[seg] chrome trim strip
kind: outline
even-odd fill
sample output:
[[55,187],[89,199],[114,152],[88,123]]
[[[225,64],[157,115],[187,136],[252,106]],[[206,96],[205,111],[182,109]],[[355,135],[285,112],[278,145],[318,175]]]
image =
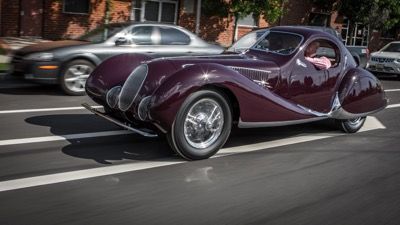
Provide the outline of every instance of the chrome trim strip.
[[131,125],[129,124],[123,123],[111,117],[110,117],[103,113],[92,107],[88,104],[87,103],[83,103],[82,106],[91,112],[113,123],[119,126],[129,130],[146,137],[157,137],[158,135],[143,131],[136,128],[131,127]]
[[272,127],[283,126],[299,124],[317,121],[325,119],[327,119],[327,117],[313,117],[313,118],[297,120],[286,121],[268,122],[243,122],[240,117],[239,120],[238,127],[241,128],[249,128],[268,127]]
[[244,67],[232,66],[227,66],[235,70],[237,69],[240,70],[240,69],[252,71],[258,72],[265,73],[269,74],[273,72],[272,71],[266,70],[256,69]]

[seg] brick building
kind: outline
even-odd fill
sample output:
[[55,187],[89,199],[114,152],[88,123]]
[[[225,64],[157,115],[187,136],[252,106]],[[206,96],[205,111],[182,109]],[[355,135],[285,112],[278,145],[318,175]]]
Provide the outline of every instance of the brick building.
[[[36,36],[48,39],[57,39],[74,37],[83,34],[101,24],[105,23],[106,7],[106,0],[0,0],[0,36]],[[201,37],[207,41],[219,43],[226,46],[232,42],[232,38],[237,38],[256,27],[265,27],[270,24],[263,20],[256,21],[250,16],[240,20],[238,29],[234,30],[232,17],[222,18],[217,16],[207,17],[203,15],[197,18],[198,8],[198,0],[112,0],[109,8],[110,16],[110,22],[137,21],[153,21],[178,24],[193,31],[198,30]],[[349,28],[347,20],[336,13],[323,12],[314,7],[309,0],[287,0],[284,6],[285,13],[277,23],[281,25],[315,25],[330,26],[340,31],[347,45],[369,45],[373,50],[388,41],[393,40],[396,36],[382,39],[379,33],[373,33],[373,42],[369,43],[367,27],[361,26]]]

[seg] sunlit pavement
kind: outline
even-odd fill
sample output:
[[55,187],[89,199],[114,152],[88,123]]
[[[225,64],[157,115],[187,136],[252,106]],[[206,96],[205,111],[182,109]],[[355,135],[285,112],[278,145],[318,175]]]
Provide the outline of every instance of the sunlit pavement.
[[211,159],[193,162],[187,162],[174,155],[163,140],[145,138],[124,130],[87,112],[79,105],[84,102],[95,104],[86,97],[74,97],[66,96],[54,86],[43,86],[15,81],[1,82],[0,90],[0,224],[308,224],[372,224],[400,224],[400,118],[400,81],[388,77],[383,83],[390,101],[390,107],[384,111],[369,117],[363,130],[357,134],[346,135],[337,130],[329,120],[305,125],[260,129],[234,130],[228,142],[218,154]]

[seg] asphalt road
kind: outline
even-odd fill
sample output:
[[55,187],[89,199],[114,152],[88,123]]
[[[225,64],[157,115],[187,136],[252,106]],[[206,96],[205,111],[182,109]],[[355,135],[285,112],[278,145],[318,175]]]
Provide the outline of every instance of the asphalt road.
[[177,224],[233,224],[358,225],[400,224],[400,85],[396,79],[385,79],[383,83],[390,101],[390,107],[368,119],[364,131],[350,135],[345,135],[338,131],[329,120],[305,125],[259,129],[235,130],[226,145],[215,158],[188,163],[173,154],[163,140],[145,138],[126,132],[79,107],[82,102],[93,104],[87,97],[66,97],[56,88],[9,82],[0,83],[0,225],[29,224]]

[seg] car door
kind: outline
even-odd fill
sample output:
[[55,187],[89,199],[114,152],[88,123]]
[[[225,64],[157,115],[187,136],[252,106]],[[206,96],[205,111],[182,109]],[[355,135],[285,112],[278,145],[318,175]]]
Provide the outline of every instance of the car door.
[[[321,38],[319,39],[315,39],[309,42],[307,46],[299,53],[297,58],[292,62],[293,64],[289,80],[289,92],[291,100],[301,106],[319,112],[326,113],[330,111],[334,100],[337,80],[341,73],[340,58],[340,52],[338,47],[333,41]],[[331,67],[327,69],[320,69],[312,63],[307,60],[305,55],[306,49],[314,42],[318,42],[320,45],[316,52],[316,57],[320,58],[325,57],[329,59],[331,63]]]

